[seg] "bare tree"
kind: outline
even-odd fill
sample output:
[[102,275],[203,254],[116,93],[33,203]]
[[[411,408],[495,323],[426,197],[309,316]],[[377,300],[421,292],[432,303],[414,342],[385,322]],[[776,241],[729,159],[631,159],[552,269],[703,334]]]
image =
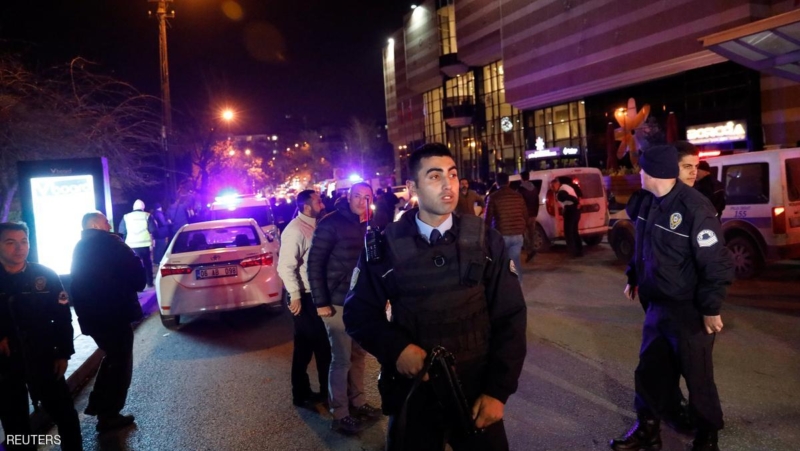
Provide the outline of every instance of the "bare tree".
[[16,162],[23,160],[59,159],[103,156],[108,158],[112,188],[118,190],[161,183],[157,176],[162,174],[157,156],[160,137],[159,99],[141,93],[129,84],[93,71],[96,65],[82,58],[75,58],[68,64],[55,67],[41,73],[28,70],[15,55],[0,55],[0,196],[2,203],[0,218],[4,221],[19,214],[11,209],[18,189]]

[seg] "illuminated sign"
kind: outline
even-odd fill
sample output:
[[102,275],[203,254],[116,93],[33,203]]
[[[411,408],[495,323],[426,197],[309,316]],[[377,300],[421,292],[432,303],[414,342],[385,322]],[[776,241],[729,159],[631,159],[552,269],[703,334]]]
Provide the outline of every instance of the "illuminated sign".
[[74,247],[81,238],[81,221],[85,213],[96,210],[94,179],[93,175],[34,177],[30,179],[33,211],[36,221],[35,235],[38,251],[38,261],[60,274],[69,274]]
[[746,128],[747,126],[746,121],[729,121],[722,123],[715,123],[687,127],[687,140],[694,144],[724,143],[745,140],[747,139]]
[[580,149],[576,147],[566,147],[560,148],[558,147],[544,148],[544,141],[538,138],[536,142],[536,150],[531,150],[525,151],[525,158],[528,160],[532,159],[551,158],[555,158],[563,156],[566,157],[575,157],[579,155]]
[[513,128],[513,123],[511,119],[511,118],[506,116],[501,118],[501,129],[505,132],[510,132]]

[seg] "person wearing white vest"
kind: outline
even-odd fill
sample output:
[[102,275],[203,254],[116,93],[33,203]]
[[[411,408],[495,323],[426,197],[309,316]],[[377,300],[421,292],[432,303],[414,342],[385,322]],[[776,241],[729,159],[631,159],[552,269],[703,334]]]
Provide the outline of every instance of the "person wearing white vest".
[[119,233],[123,235],[125,242],[142,261],[146,275],[147,287],[153,287],[153,275],[151,255],[151,249],[153,242],[153,234],[157,231],[157,226],[152,216],[144,210],[145,206],[143,200],[137,199],[133,205],[133,211],[124,215],[119,228]]

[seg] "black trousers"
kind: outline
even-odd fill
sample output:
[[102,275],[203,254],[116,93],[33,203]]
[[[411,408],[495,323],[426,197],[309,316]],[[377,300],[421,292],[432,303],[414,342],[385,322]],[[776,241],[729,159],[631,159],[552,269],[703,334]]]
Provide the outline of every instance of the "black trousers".
[[147,285],[153,285],[153,275],[151,255],[150,247],[144,247],[140,248],[132,248],[135,254],[141,259],[143,266],[145,270],[146,280]]
[[[477,435],[467,435],[455,424],[453,415],[443,409],[430,385],[423,382],[412,395],[408,403],[405,432],[398,430],[398,415],[389,416],[386,450],[391,451],[444,451],[446,443],[450,445],[454,451],[507,451],[509,447],[503,420],[493,424]],[[463,390],[470,406],[472,406],[480,393],[481,372],[478,371],[460,375]],[[402,433],[402,446],[398,440]]]
[[583,252],[582,247],[583,247],[580,235],[579,234],[579,224],[581,213],[576,207],[568,207],[563,209],[564,227],[564,232],[568,250],[571,256],[581,256]]
[[133,331],[130,324],[120,324],[116,325],[104,325],[92,331],[92,336],[98,347],[103,350],[106,354],[99,368],[93,390],[90,395],[87,410],[94,410],[100,416],[112,416],[120,413],[125,404],[132,377],[133,357]]
[[[0,378],[0,418],[6,435],[32,435],[29,419],[28,387],[41,402],[44,409],[58,427],[58,432],[61,438],[61,449],[68,451],[83,449],[80,425],[70,392],[64,377],[56,378],[53,372],[53,361],[49,359],[34,359],[28,363],[27,371],[20,355],[13,355],[9,358],[0,357],[5,360]],[[24,450],[35,450],[36,446],[21,446],[5,444],[8,451]]]
[[718,393],[714,380],[712,352],[716,334],[705,334],[702,315],[692,306],[680,308],[668,307],[655,303],[649,303],[644,324],[639,364],[635,372],[635,408],[640,418],[670,418],[679,408],[680,398],[676,396],[680,375],[685,378],[689,394],[689,407],[697,422],[698,430],[715,431],[722,429],[724,425]]
[[316,360],[316,364],[320,389],[321,393],[327,393],[328,387],[329,368],[331,361],[331,348],[326,329],[322,320],[318,315],[310,293],[303,293],[301,297],[301,315],[293,316],[294,324],[294,345],[291,374],[292,389],[293,399],[302,401],[311,394],[310,380],[306,370],[313,356]]

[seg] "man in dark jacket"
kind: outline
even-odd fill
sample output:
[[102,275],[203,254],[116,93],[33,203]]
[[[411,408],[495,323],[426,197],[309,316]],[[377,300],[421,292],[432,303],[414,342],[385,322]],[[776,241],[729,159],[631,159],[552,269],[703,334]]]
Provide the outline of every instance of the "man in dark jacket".
[[[348,333],[378,358],[381,364],[380,389],[385,413],[390,415],[387,447],[389,451],[422,450],[442,450],[448,441],[454,450],[508,451],[508,443],[503,422],[505,402],[516,390],[526,353],[526,306],[518,281],[518,273],[508,258],[501,235],[474,216],[452,214],[456,204],[457,176],[455,163],[447,147],[441,144],[427,144],[410,155],[411,192],[419,198],[419,209],[412,209],[386,228],[383,260],[368,263],[363,252],[344,307],[344,317]],[[422,382],[408,398],[414,378],[430,376],[419,374],[428,355],[438,345],[455,355],[456,368],[475,427],[485,430],[482,434],[468,435],[460,426],[453,411],[443,407],[448,402],[439,398],[429,382]],[[384,309],[387,298],[391,303],[391,320],[387,321]],[[400,409],[407,398],[405,425]]]
[[484,218],[487,226],[496,228],[503,237],[507,253],[518,272],[522,269],[520,258],[528,216],[527,208],[523,197],[509,186],[509,175],[505,173],[497,173],[497,182],[500,189],[489,195],[486,202],[486,210]]
[[539,207],[539,196],[540,192],[539,188],[530,181],[530,172],[526,170],[520,173],[522,181],[517,191],[521,194],[526,203],[528,217],[527,218],[525,238],[525,243],[527,246],[526,253],[527,251],[526,262],[530,262],[536,254],[534,246],[534,240],[536,228],[536,219],[538,215]]
[[366,420],[380,417],[380,410],[367,404],[364,391],[365,351],[346,334],[341,314],[336,308],[342,306],[349,287],[349,280],[364,247],[368,206],[372,199],[372,189],[367,183],[359,183],[352,186],[347,200],[338,200],[335,206],[336,210],[323,218],[315,229],[308,258],[308,279],[314,303],[325,324],[331,345],[332,355],[329,376],[329,405],[334,418],[331,428],[339,432],[351,434],[364,429]]
[[120,414],[124,406],[132,375],[133,330],[130,323],[142,318],[142,310],[136,293],[144,288],[146,281],[142,262],[126,244],[115,234],[110,233],[110,225],[106,217],[99,211],[85,214],[82,221],[82,238],[75,247],[71,269],[72,281],[71,291],[74,305],[82,332],[94,339],[98,347],[106,353],[98,372],[94,388],[85,411],[86,415],[98,415],[97,430],[101,432],[133,424],[134,416]]
[[680,375],[684,376],[689,393],[689,408],[696,420],[697,430],[692,451],[718,451],[718,431],[723,428],[723,418],[713,374],[712,354],[716,335],[723,327],[720,312],[727,290],[733,279],[733,260],[724,244],[720,224],[710,203],[699,193],[678,180],[677,151],[672,145],[650,147],[639,159],[643,189],[647,191],[642,197],[636,224],[636,249],[628,269],[628,283],[624,291],[631,301],[639,295],[647,309],[639,361],[635,374],[635,406],[638,420],[627,434],[611,442],[611,448],[617,451],[661,448],[660,420],[674,417],[681,409],[676,391]]
[[710,166],[707,161],[702,161],[698,163],[697,172],[697,181],[693,187],[709,199],[717,213],[717,218],[721,220],[721,216],[726,206],[726,195],[725,186],[712,175]]
[[554,179],[551,183],[551,190],[555,191],[556,195],[556,199],[562,208],[563,219],[564,223],[564,233],[567,246],[569,252],[572,257],[579,257],[583,255],[582,241],[579,232],[579,225],[581,213],[580,206],[580,202],[581,194],[579,189],[574,185],[569,177],[565,176],[561,176]]
[[[6,444],[9,450],[37,449],[35,445],[29,446],[32,433],[29,420],[28,387],[32,397],[41,401],[44,409],[58,426],[62,448],[67,451],[83,449],[79,420],[64,376],[69,358],[73,353],[73,330],[68,296],[55,272],[39,264],[27,261],[29,247],[27,226],[23,223],[1,223],[0,228],[0,420],[9,439]],[[15,443],[15,439],[25,441],[24,445]]]
[[169,225],[160,203],[155,203],[151,216],[155,222],[156,228],[153,234],[154,246],[154,252],[153,263],[158,266],[165,253],[169,243]]

